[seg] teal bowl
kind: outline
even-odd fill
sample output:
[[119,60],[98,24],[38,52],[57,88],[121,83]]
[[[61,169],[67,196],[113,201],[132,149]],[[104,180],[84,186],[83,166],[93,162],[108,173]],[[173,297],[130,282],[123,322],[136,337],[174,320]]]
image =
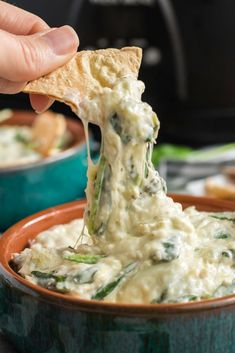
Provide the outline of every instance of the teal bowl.
[[[13,253],[21,251],[38,233],[54,225],[68,222],[75,218],[82,217],[85,201],[77,201],[43,211],[20,222],[9,229],[3,236],[0,241],[1,252],[0,257],[0,329],[21,353],[187,353],[235,353],[235,295],[200,302],[177,304],[154,304],[148,305],[118,304],[76,299],[67,295],[53,292],[29,283],[13,271],[9,264]],[[177,196],[173,198],[184,206],[195,205],[200,210],[214,211],[235,210],[235,203],[187,196]]]
[[[4,168],[0,168],[0,233],[21,219],[29,215],[49,207],[84,197],[84,192],[87,181],[86,175],[87,169],[87,151],[84,132],[82,125],[79,120],[66,119],[67,123],[67,127],[73,136],[73,140],[69,148],[51,157],[45,158],[40,161],[23,165]],[[19,111],[14,113],[13,117],[5,122],[5,124],[18,125],[31,125],[36,115],[35,113]]]

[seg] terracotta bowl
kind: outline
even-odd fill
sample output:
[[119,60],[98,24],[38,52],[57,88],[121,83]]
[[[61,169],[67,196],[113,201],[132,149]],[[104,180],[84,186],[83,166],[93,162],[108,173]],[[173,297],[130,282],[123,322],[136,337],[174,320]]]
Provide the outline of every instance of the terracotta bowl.
[[[0,327],[5,334],[18,349],[21,353],[230,353],[235,352],[235,295],[201,302],[178,304],[155,304],[149,305],[117,304],[75,299],[67,295],[56,293],[39,287],[29,283],[13,271],[9,265],[13,252],[19,252],[27,246],[28,241],[34,239],[38,233],[54,225],[68,222],[78,217],[82,217],[85,204],[84,200],[55,207],[26,218],[9,229],[3,236],[0,241]],[[235,203],[206,198],[199,198],[188,196],[173,196],[176,201],[182,203],[184,207],[194,204],[199,210],[214,211],[235,210]]]
[[[39,287],[29,283],[13,271],[9,265],[12,253],[21,251],[38,233],[54,225],[68,222],[78,217],[82,217],[85,201],[77,201],[43,211],[27,218],[10,228],[3,236],[0,241],[0,327],[4,333],[18,349],[21,353],[188,353],[230,353],[235,352],[235,295],[200,302],[180,304],[127,305],[75,299],[67,295],[56,293]],[[199,198],[188,196],[172,196],[184,206],[195,205],[198,210],[214,211],[235,210],[235,203],[206,198]]]
[[[55,155],[35,162],[22,165],[0,168],[0,233],[16,222],[25,217],[48,207],[71,201],[77,198],[84,197],[84,191],[87,181],[86,177],[87,165],[85,137],[83,128],[79,120],[74,120],[67,118],[67,129],[71,132],[73,139],[69,147]],[[0,125],[26,125],[30,126],[36,117],[36,113],[24,111],[15,111],[12,118],[0,123]]]

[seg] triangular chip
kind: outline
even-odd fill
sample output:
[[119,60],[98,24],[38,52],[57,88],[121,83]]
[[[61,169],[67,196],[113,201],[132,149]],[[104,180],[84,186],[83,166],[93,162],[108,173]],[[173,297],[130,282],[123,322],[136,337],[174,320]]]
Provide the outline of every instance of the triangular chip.
[[65,135],[66,129],[66,122],[65,118],[62,114],[58,114],[48,111],[36,117],[32,126],[32,139],[35,145],[35,149],[43,155],[45,156],[49,156],[57,146],[62,137]]
[[110,49],[91,51],[83,51],[79,52],[65,65],[49,74],[27,84],[23,91],[27,93],[31,93],[47,95],[57,100],[62,101],[71,106],[73,110],[77,111],[80,101],[86,98],[90,99],[102,92],[104,87],[112,87],[117,79],[123,77],[128,76],[137,77],[142,57],[142,52],[140,48],[134,47],[127,47],[120,49]]

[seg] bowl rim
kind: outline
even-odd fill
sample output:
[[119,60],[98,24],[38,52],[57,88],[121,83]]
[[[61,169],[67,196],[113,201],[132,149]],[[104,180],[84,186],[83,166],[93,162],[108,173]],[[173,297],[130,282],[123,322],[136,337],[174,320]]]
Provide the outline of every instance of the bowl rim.
[[78,152],[83,150],[85,147],[85,139],[78,144],[78,145],[71,147],[52,156],[47,157],[37,161],[28,163],[26,164],[22,164],[6,167],[1,167],[0,170],[0,177],[5,174],[24,171],[30,170],[38,168],[51,164],[55,163],[73,156],[77,154]]
[[[80,125],[82,134],[80,141],[75,141],[74,145],[51,156],[45,157],[39,160],[28,163],[24,163],[16,165],[12,165],[4,167],[0,167],[0,176],[5,174],[24,171],[38,168],[61,161],[61,160],[66,159],[75,155],[80,151],[86,148],[86,140],[85,135],[81,121],[78,119],[73,119],[66,115],[66,123],[68,128],[70,123]],[[28,110],[15,110],[10,118],[5,121],[3,121],[0,125],[7,125],[7,121],[12,119],[17,120],[17,114],[24,114],[30,118],[32,115],[32,121],[34,115],[37,116],[37,114],[32,111]]]
[[[7,250],[8,240],[12,238],[20,235],[21,231],[42,220],[45,220],[64,212],[69,212],[80,209],[84,209],[86,202],[85,200],[79,200],[52,207],[25,218],[9,228],[2,236],[0,240],[1,253],[0,266],[0,279],[8,278],[8,281],[15,290],[19,290],[32,296],[37,298],[37,300],[41,300],[62,306],[68,306],[78,310],[93,312],[115,313],[119,315],[132,316],[136,315],[141,316],[146,316],[150,317],[158,315],[165,315],[182,313],[186,313],[216,310],[222,307],[230,306],[235,304],[235,294],[206,300],[183,303],[149,304],[117,303],[103,301],[82,299],[65,294],[52,291],[31,283],[26,280],[14,271],[10,266],[4,255]],[[211,205],[219,208],[222,206],[235,210],[235,202],[224,200],[220,200],[207,197],[199,197],[188,195],[183,195],[169,194],[178,203],[184,202],[193,206],[194,203],[204,205]]]

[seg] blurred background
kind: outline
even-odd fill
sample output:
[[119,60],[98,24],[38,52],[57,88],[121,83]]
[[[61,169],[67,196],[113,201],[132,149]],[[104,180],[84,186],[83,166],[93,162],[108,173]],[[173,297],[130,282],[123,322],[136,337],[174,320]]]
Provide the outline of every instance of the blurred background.
[[[234,164],[235,149],[233,144],[235,121],[235,46],[234,42],[235,28],[234,14],[235,10],[235,2],[231,0],[85,0],[65,0],[49,1],[16,0],[8,1],[40,16],[52,26],[59,26],[67,23],[74,27],[80,38],[80,50],[135,45],[143,47],[143,61],[139,78],[145,82],[146,88],[144,99],[153,106],[161,121],[161,128],[157,147],[154,153],[154,161],[163,176],[168,179],[169,191],[186,191],[191,193],[187,187],[188,182],[219,174],[224,166]],[[30,109],[28,97],[22,94],[9,96],[0,95],[0,108]],[[54,103],[53,110],[72,116],[72,112],[62,104]],[[94,138],[99,139],[98,129],[93,128]],[[217,145],[224,148],[218,150]]]

